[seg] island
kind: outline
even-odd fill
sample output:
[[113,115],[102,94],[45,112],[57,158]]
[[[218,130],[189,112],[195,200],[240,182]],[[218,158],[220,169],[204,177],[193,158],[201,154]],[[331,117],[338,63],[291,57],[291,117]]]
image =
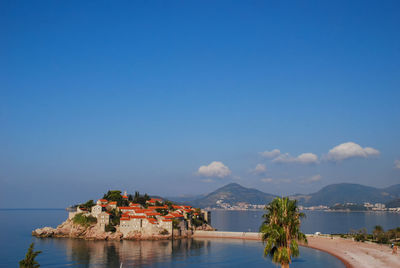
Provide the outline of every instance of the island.
[[103,198],[99,199],[96,203],[92,200],[68,208],[68,218],[56,228],[49,227],[39,228],[32,231],[32,235],[38,237],[57,237],[78,238],[90,240],[119,240],[123,239],[132,240],[153,240],[191,237],[194,231],[198,230],[211,231],[215,230],[211,227],[211,215],[209,211],[204,210],[187,205],[177,204],[170,201],[159,198],[152,198],[146,194],[142,196],[138,191],[133,195],[129,195],[118,190],[112,190],[104,194]]

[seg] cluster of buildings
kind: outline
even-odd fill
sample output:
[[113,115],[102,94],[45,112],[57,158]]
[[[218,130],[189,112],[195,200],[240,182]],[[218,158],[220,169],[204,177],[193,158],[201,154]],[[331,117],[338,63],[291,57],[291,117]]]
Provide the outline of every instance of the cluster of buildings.
[[[266,204],[250,204],[246,202],[239,202],[234,205],[232,205],[229,203],[224,202],[224,200],[222,199],[216,201],[216,205],[214,209],[217,208],[217,209],[232,210],[247,210],[264,209],[265,205]],[[211,208],[206,208],[206,210],[209,210],[213,208]]]
[[379,203],[373,204],[366,202],[362,205],[365,207],[370,210],[381,211],[385,211],[386,209],[386,208],[385,204]]
[[318,206],[309,206],[311,207],[298,206],[299,208],[299,210],[329,210],[329,207],[328,206],[320,205]]
[[[77,211],[69,212],[69,219],[71,219],[78,213],[82,213],[85,215],[90,215],[97,218],[97,223],[100,228],[105,230],[106,225],[110,224],[111,210],[115,209],[121,213],[119,230],[124,236],[136,234],[146,235],[163,234],[172,234],[173,228],[173,220],[175,219],[181,229],[187,229],[192,227],[190,217],[197,217],[201,216],[209,225],[211,220],[210,216],[210,212],[202,210],[199,211],[190,206],[180,205],[172,205],[172,208],[165,204],[162,199],[152,198],[146,201],[147,207],[143,207],[141,204],[129,202],[129,206],[121,207],[117,207],[117,202],[104,199],[99,199],[94,207],[92,207],[90,212],[78,206],[76,210]],[[126,192],[122,196],[123,199],[128,200]],[[163,215],[159,212],[160,210],[164,211]]]
[[394,208],[388,208],[382,203],[376,203],[374,204],[367,202],[362,203],[364,204],[360,204],[348,202],[347,203],[339,204],[341,203],[336,204],[332,207],[325,206],[323,205],[306,207],[302,206],[298,206],[300,210],[319,210],[326,211],[337,210],[338,207],[344,210],[349,209],[347,210],[358,211],[383,211],[400,212],[400,207]]
[[[400,207],[394,208],[388,208],[384,205],[386,204],[378,203],[373,204],[366,202],[359,205],[355,203],[351,203],[337,204],[333,207],[325,206],[327,205],[310,206],[306,207],[301,205],[298,206],[300,210],[309,210],[328,211],[337,210],[336,206],[341,205],[344,209],[348,208],[349,210],[375,211],[383,211],[400,212]],[[218,209],[229,210],[251,210],[264,209],[266,204],[250,204],[246,202],[239,202],[234,205],[226,202],[222,199],[220,199],[215,202],[215,207],[211,208],[211,207],[206,208],[206,210]]]

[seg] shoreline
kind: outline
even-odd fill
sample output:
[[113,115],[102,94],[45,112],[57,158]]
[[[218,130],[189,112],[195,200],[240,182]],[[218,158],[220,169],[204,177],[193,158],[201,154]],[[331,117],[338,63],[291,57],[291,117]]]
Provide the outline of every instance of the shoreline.
[[319,247],[311,246],[308,244],[300,244],[301,246],[314,249],[314,250],[318,250],[329,254],[335,257],[341,261],[345,266],[347,268],[357,268],[351,264],[351,263],[341,256],[332,251],[323,249]]
[[[346,239],[338,237],[334,237],[323,235],[318,236],[309,234],[307,236],[308,244],[300,244],[302,246],[322,251],[331,255],[340,260],[346,268],[390,267],[400,267],[400,254],[395,255],[391,254],[391,248],[387,245],[383,245],[365,242],[356,242],[350,239]],[[221,232],[217,231],[213,232],[201,231],[196,231],[192,237],[198,238],[236,239],[261,241],[261,233],[241,232]]]

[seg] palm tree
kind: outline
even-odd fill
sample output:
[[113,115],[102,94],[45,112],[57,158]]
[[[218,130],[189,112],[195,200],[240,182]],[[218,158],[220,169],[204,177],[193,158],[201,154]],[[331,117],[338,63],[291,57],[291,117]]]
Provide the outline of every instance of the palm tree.
[[31,243],[27,253],[26,254],[25,259],[24,259],[19,262],[20,268],[37,268],[41,266],[35,261],[36,256],[42,252],[43,251],[33,251],[34,249],[34,243]]
[[263,215],[264,221],[260,228],[260,232],[262,233],[262,240],[265,244],[264,255],[272,257],[272,261],[281,265],[282,268],[288,267],[291,262],[291,256],[295,257],[299,256],[298,240],[307,243],[306,236],[300,232],[300,219],[306,216],[304,213],[300,213],[298,209],[296,200],[290,200],[287,197],[283,198],[276,197],[270,204],[265,207],[266,213]]

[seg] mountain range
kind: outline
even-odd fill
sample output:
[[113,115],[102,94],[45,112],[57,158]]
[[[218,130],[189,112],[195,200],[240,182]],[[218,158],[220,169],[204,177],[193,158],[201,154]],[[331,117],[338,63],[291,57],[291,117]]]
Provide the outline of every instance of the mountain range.
[[244,202],[251,204],[265,204],[270,202],[275,196],[270,194],[265,193],[256,189],[247,188],[240,185],[236,183],[230,183],[220,188],[209,194],[198,199],[194,200],[190,202],[193,206],[198,207],[215,207],[218,200],[222,200],[224,204],[225,203],[233,205],[236,205],[237,203]]
[[[400,198],[400,184],[393,185],[385,188],[377,188],[358,184],[344,183],[332,184],[324,187],[320,190],[314,193],[306,194],[296,194],[289,197],[298,200],[299,205],[310,206],[324,205],[331,206],[337,203],[354,203],[361,204],[365,202],[374,203],[388,203]],[[177,202],[185,202],[197,207],[218,207],[217,201],[229,204],[232,206],[238,203],[243,202],[251,204],[268,204],[276,195],[260,191],[256,189],[248,188],[242,186],[236,183],[230,183],[206,195],[202,195],[195,197],[168,198]]]

